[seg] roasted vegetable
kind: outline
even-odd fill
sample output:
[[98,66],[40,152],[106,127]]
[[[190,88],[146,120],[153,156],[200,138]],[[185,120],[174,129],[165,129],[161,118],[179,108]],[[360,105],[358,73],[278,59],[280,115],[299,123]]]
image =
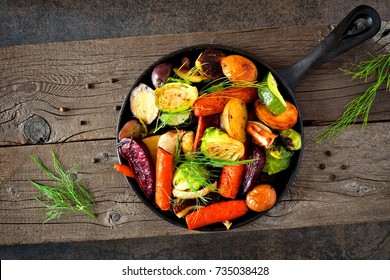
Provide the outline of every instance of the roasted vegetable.
[[145,84],[141,83],[131,91],[130,98],[130,108],[133,115],[144,122],[147,125],[153,122],[157,118],[159,111],[155,104],[156,102],[154,92],[150,87]]
[[258,99],[257,89],[254,87],[236,87],[232,86],[234,87],[228,87],[208,94],[204,96],[207,97],[217,97],[221,96],[235,98],[241,99],[243,101],[247,104],[253,102]]
[[155,168],[151,158],[150,153],[146,145],[140,139],[132,138],[123,138],[118,144],[118,149],[121,156],[127,160],[133,171],[137,182],[143,192],[147,198],[153,198],[155,191]]
[[179,146],[179,144],[183,136],[186,132],[187,131],[181,130],[173,130],[167,132],[162,135],[161,136],[158,142],[158,147],[160,147],[166,151],[173,155],[175,155]]
[[146,145],[147,146],[151,156],[152,160],[155,165],[156,162],[156,156],[157,152],[158,142],[161,136],[162,135],[154,135],[142,139],[142,140]]
[[232,98],[225,106],[221,117],[224,130],[228,133],[229,136],[245,144],[246,138],[246,125],[248,117],[247,109],[245,103],[241,100],[236,98]]
[[169,113],[176,113],[181,112],[187,110],[192,107],[193,104],[198,97],[198,92],[197,88],[188,84],[181,82],[171,82],[173,83],[168,83],[154,91],[155,99],[155,104],[161,111]]
[[199,71],[202,75],[214,80],[223,77],[224,74],[223,74],[220,62],[221,62],[221,58],[225,56],[225,54],[221,51],[210,48],[207,48],[206,50],[202,52],[196,60],[195,64]]
[[152,72],[151,76],[151,80],[155,88],[158,88],[163,86],[168,78],[170,77],[172,66],[172,64],[168,63],[163,63],[156,66],[155,67]]
[[256,88],[248,87],[229,87],[213,93],[208,94],[203,97],[197,99],[193,106],[194,114],[197,116],[205,116],[222,112],[225,106],[232,98],[236,98],[241,100],[247,104],[255,101],[258,97]]
[[118,172],[123,174],[124,175],[128,177],[135,178],[135,176],[133,171],[131,167],[127,165],[121,164],[115,164],[114,167]]
[[174,197],[180,199],[201,199],[203,198],[215,189],[216,188],[212,188],[213,185],[209,185],[209,186],[202,187],[202,188],[196,191],[188,190],[180,190],[176,188],[174,188],[172,192]]
[[177,217],[182,218],[186,216],[187,214],[196,209],[198,209],[205,206],[203,206],[199,205],[199,202],[195,199],[180,199],[176,200],[173,206],[173,211]]
[[197,99],[194,103],[193,105],[193,109],[195,116],[199,117],[203,116],[207,116],[223,112],[223,110],[225,106],[231,99],[231,97],[221,96],[210,96],[212,97],[205,96],[207,97],[202,97]]
[[243,164],[239,165],[232,165],[223,167],[222,170],[219,180],[218,185],[218,193],[222,196],[226,198],[235,199],[237,195],[240,188],[241,182],[243,178],[245,170],[245,166],[246,165]]
[[264,149],[256,145],[252,145],[249,152],[248,159],[252,159],[254,160],[248,163],[247,163],[245,167],[245,171],[241,186],[241,194],[247,194],[255,185],[260,176],[260,175],[265,164],[265,159],[266,161]]
[[268,184],[262,184],[255,187],[247,194],[246,199],[247,206],[253,211],[258,212],[262,212],[268,210],[274,206],[276,202],[277,196],[275,189],[270,185]]
[[272,145],[268,151],[271,156],[277,159],[283,159],[291,157],[293,154],[293,152],[285,149],[283,146],[279,145],[278,146]]
[[125,123],[125,124],[121,129],[118,135],[119,140],[121,140],[124,138],[132,138],[130,137],[138,138],[142,138],[146,136],[147,134],[147,128],[145,124],[141,121],[135,118],[132,118],[132,119]]
[[287,109],[287,105],[283,97],[279,91],[278,88],[277,83],[273,76],[271,72],[269,72],[265,79],[263,83],[258,89],[259,98],[272,114],[277,115],[281,114],[282,113]]
[[213,115],[203,116],[199,116],[198,118],[198,122],[196,131],[195,135],[193,151],[196,152],[198,149],[200,145],[201,139],[204,135],[204,131],[209,127],[219,127],[219,118],[220,120],[219,114],[215,114]]
[[172,183],[174,163],[174,156],[160,147],[159,146],[157,150],[156,167],[156,182],[155,203],[161,210],[165,211],[169,210],[171,206],[172,188]]
[[243,143],[230,137],[230,136],[219,129],[214,127],[211,127],[206,129],[202,138],[201,143],[201,151],[206,157],[218,159],[225,160],[235,161],[243,157],[245,153],[245,148]]
[[249,210],[245,201],[246,200],[230,200],[214,203],[202,208],[189,214],[185,217],[188,229],[192,230],[212,224],[216,223],[221,222],[229,221],[240,217],[246,214]]
[[181,140],[181,149],[184,155],[185,155],[189,154],[193,152],[194,144],[195,133],[192,131],[186,131],[183,136]]
[[188,110],[184,110],[186,111],[183,111],[175,113],[167,113],[165,112],[161,113],[160,118],[159,116],[160,121],[166,125],[171,126],[179,126],[185,124],[189,124],[191,121],[191,112]]
[[277,158],[273,157],[269,150],[266,150],[266,161],[262,171],[270,175],[277,173],[286,169],[290,166],[291,157],[279,158]]
[[183,80],[188,83],[196,83],[203,82],[209,80],[209,78],[203,75],[196,69],[195,70],[195,71],[191,69],[187,70],[180,68],[173,68],[173,70],[177,76]]
[[176,215],[177,217],[182,218],[186,216],[186,215],[194,210],[200,209],[200,208],[204,207],[209,204],[221,201],[222,197],[215,192],[211,192],[202,199],[178,199],[174,200],[173,207],[173,211]]
[[297,150],[301,149],[302,144],[301,141],[301,134],[296,131],[292,129],[287,129],[289,130],[284,130],[279,133],[279,136],[283,146],[290,150]]
[[298,119],[298,112],[295,106],[291,102],[286,101],[287,106],[286,110],[282,113],[276,116],[270,112],[268,108],[258,100],[255,103],[255,112],[258,119],[271,128],[277,130],[286,130],[293,127],[296,123]]
[[206,186],[210,184],[210,174],[204,166],[199,164],[195,164],[189,161],[186,161],[177,167],[174,173],[173,180],[173,184],[174,188],[182,191],[186,190],[197,191],[202,187]]
[[223,73],[229,80],[234,83],[242,81],[253,82],[257,80],[258,74],[257,68],[253,62],[247,58],[243,56],[239,55],[229,55],[221,58],[221,65]]
[[273,133],[270,129],[261,123],[259,122],[249,121],[246,126],[246,130],[251,137],[252,135],[252,138],[253,142],[260,146],[266,148],[264,149],[268,149],[272,144],[277,135]]
[[174,158],[177,152],[177,149],[181,139],[185,131],[169,131],[161,136],[158,142],[157,154],[156,161],[156,189],[155,202],[161,210],[165,211],[170,209],[171,205],[172,191],[172,183],[174,168]]

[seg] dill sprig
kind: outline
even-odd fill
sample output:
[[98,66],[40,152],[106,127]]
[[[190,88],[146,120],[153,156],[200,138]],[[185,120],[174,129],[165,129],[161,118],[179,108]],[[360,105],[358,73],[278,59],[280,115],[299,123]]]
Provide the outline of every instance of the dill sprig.
[[343,131],[355,123],[359,116],[363,118],[362,127],[363,128],[368,124],[369,113],[376,96],[378,88],[384,83],[386,91],[390,92],[390,53],[385,53],[375,57],[370,55],[371,59],[360,63],[354,66],[354,70],[339,69],[345,74],[352,75],[352,79],[363,79],[367,82],[372,79],[376,78],[373,84],[366,89],[362,95],[354,99],[346,105],[344,113],[340,118],[330,125],[324,128],[317,138],[316,142],[318,144],[327,139],[331,142],[335,142]]
[[198,153],[193,154],[189,156],[188,154],[186,159],[190,162],[195,165],[201,165],[214,167],[219,168],[232,165],[240,165],[249,163],[257,159],[237,160],[238,161],[227,160],[209,157],[207,157],[202,154]]
[[207,84],[200,90],[199,94],[202,96],[206,94],[215,92],[219,91],[223,89],[234,87],[235,88],[244,88],[251,87],[259,89],[265,86],[267,86],[267,82],[261,82],[255,81],[251,82],[245,81],[233,82],[229,81],[227,77],[223,77],[218,79],[214,80]]
[[48,222],[54,219],[59,218],[64,214],[67,214],[73,212],[81,211],[93,218],[96,218],[95,215],[88,210],[93,207],[94,201],[93,197],[90,194],[80,183],[74,175],[75,168],[74,164],[70,172],[65,172],[53,151],[50,151],[56,173],[54,173],[41,163],[36,156],[30,154],[30,157],[47,176],[47,177],[52,180],[57,184],[53,186],[39,183],[32,180],[29,180],[34,186],[38,188],[46,199],[35,197],[46,209],[46,213],[44,223]]

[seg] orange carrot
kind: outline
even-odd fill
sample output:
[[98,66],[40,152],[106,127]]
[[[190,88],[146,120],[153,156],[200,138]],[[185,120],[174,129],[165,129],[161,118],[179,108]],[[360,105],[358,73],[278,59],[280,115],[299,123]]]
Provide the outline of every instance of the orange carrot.
[[249,209],[246,204],[245,200],[230,200],[228,201],[218,202],[202,208],[189,214],[185,217],[188,229],[196,229],[201,227],[219,222],[222,222],[240,217],[247,213]]
[[222,96],[241,99],[242,100],[246,103],[250,103],[253,102],[258,99],[258,93],[256,88],[254,87],[231,87],[223,89],[217,92],[211,93],[205,96],[210,97],[215,97]]
[[205,129],[209,126],[211,122],[210,117],[204,116],[199,116],[198,121],[197,130],[196,130],[194,142],[193,147],[193,151],[195,152],[197,151],[199,146],[200,146],[200,141],[203,136]]
[[193,110],[195,115],[199,117],[200,116],[205,116],[222,112],[224,108],[227,103],[232,98],[237,98],[242,100],[246,103],[250,103],[256,100],[258,97],[257,89],[249,87],[244,88],[236,87],[230,87],[217,92],[211,93],[203,97],[197,99],[193,105]]
[[207,97],[202,97],[197,99],[194,103],[193,105],[193,109],[195,116],[199,117],[200,116],[206,116],[222,112],[225,106],[231,98],[232,97],[219,96],[211,97],[205,96]]
[[221,175],[219,180],[218,187],[218,193],[224,197],[234,199],[236,196],[239,190],[241,183],[243,177],[245,172],[245,166],[246,165],[243,164],[239,165],[231,165],[223,167]]
[[131,167],[127,165],[121,164],[115,164],[114,167],[117,171],[123,174],[128,177],[135,178],[134,172],[133,171]]
[[172,195],[172,182],[173,174],[174,156],[160,147],[157,148],[156,165],[156,183],[155,198],[155,202],[161,210],[169,210],[171,206],[170,202]]

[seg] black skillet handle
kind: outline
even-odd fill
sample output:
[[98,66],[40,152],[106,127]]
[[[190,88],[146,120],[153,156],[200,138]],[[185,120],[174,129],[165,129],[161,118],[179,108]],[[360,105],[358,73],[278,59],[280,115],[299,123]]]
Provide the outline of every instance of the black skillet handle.
[[379,14],[372,8],[366,5],[362,5],[357,7],[348,14],[331,32],[312,52],[301,60],[289,68],[284,70],[278,71],[279,76],[283,79],[292,92],[294,92],[299,83],[310,70],[317,67],[330,60],[342,53],[364,42],[375,35],[380,30],[381,24],[381,20]]

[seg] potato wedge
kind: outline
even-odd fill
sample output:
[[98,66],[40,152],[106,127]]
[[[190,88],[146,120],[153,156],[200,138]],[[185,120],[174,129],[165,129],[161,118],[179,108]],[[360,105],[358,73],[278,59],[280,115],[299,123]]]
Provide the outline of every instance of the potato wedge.
[[146,145],[148,148],[152,158],[153,162],[156,163],[156,158],[157,152],[158,142],[161,136],[162,135],[153,135],[155,136],[150,136],[143,139],[142,140]]
[[229,136],[245,144],[246,138],[246,130],[245,132],[248,115],[246,105],[241,99],[232,98],[225,106],[222,115],[222,123],[225,130]]
[[258,74],[257,68],[253,62],[245,57],[238,55],[230,55],[225,57],[221,58],[221,64],[222,70],[225,76],[232,82],[238,82],[242,81],[253,82],[257,80]]
[[255,112],[258,119],[271,128],[279,131],[288,129],[293,127],[296,123],[298,119],[298,112],[295,106],[291,102],[286,101],[287,106],[286,110],[282,113],[276,116],[270,112],[266,106],[258,100],[255,103]]

